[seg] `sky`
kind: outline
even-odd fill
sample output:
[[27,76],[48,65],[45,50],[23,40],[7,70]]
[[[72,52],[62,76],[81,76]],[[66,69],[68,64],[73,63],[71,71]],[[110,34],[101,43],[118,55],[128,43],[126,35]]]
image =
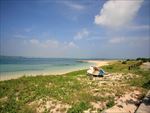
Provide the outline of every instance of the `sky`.
[[129,58],[146,57],[150,57],[150,0],[0,0],[0,55],[14,56],[37,57],[46,57],[69,58]]

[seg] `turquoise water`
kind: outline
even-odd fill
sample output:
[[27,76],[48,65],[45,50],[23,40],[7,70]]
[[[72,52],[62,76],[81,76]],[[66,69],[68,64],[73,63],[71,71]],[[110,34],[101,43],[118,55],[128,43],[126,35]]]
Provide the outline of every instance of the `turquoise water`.
[[72,71],[82,69],[88,68],[91,64],[90,63],[82,62],[78,61],[81,59],[75,59],[57,58],[32,58],[14,57],[0,57],[0,72],[1,76],[7,76],[22,75],[26,75],[43,74],[58,74]]

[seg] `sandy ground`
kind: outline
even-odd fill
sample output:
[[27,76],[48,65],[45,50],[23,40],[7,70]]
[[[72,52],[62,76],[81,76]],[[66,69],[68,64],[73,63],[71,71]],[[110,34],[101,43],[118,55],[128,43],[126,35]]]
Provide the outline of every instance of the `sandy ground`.
[[60,101],[50,98],[46,97],[45,99],[41,99],[28,104],[31,106],[36,106],[36,113],[44,113],[45,111],[46,108],[47,110],[47,112],[50,113],[67,113],[67,111],[71,106],[67,104],[63,103]]
[[108,109],[103,111],[102,113],[116,113],[114,112],[119,113],[134,113],[135,112],[137,108],[140,103],[140,101],[138,97],[141,95],[141,92],[134,90],[136,91],[129,92],[124,95],[118,99],[117,99],[115,103],[117,104],[111,108]]
[[[1,73],[0,74],[0,81],[8,80],[12,79],[16,79],[23,76],[33,76],[44,75],[42,76],[51,75],[60,75],[74,71],[76,71],[80,69],[78,68],[74,68],[76,69],[72,69],[68,70],[68,69],[57,72],[28,72],[14,73],[16,72],[4,75]],[[108,64],[113,61],[105,60],[107,61],[96,60],[83,60],[82,62],[94,63],[92,64],[95,65],[99,67],[101,66],[108,65],[110,65]],[[86,68],[81,68],[84,69]]]
[[99,66],[109,65],[109,63],[111,63],[115,61],[116,60],[103,60],[105,61],[101,60],[82,60],[82,62],[84,62],[93,63],[97,65],[95,66],[101,67]]
[[56,72],[55,70],[54,72],[50,71],[41,72],[37,71],[33,72],[34,71],[29,72],[31,71],[26,72],[22,72],[18,73],[19,72],[8,73],[2,74],[4,73],[0,73],[0,81],[8,80],[12,79],[16,79],[21,77],[24,76],[36,76],[40,75],[44,76],[53,75],[60,75],[74,71],[78,70],[80,69],[74,69],[70,70],[63,70]]
[[[96,87],[97,85],[97,88],[93,89],[94,93],[96,89],[97,90],[94,96],[102,94],[97,91],[101,88],[98,86],[103,86],[101,87],[107,86],[110,90],[109,86],[114,86],[114,90],[111,91],[111,93],[106,93],[102,95],[109,96],[115,95],[115,105],[113,107],[106,109],[106,103],[100,101],[96,102],[92,102],[91,104],[95,110],[87,109],[89,110],[84,111],[84,113],[98,113],[97,110],[100,109],[105,109],[101,112],[104,113],[135,113],[135,112],[139,105],[141,100],[140,98],[141,96],[141,91],[135,87],[133,87],[129,90],[126,89],[127,84],[122,83],[125,78],[128,79],[132,79],[138,77],[138,75],[130,74],[131,73],[126,74],[120,73],[113,73],[106,75],[103,77],[93,77],[92,81],[98,81]],[[121,90],[127,90],[124,93],[118,96],[116,96],[115,91],[117,91],[116,88],[120,89],[118,88],[126,88]]]
[[40,72],[36,71],[34,72],[30,71],[32,72],[28,71],[30,72],[26,72],[14,73],[16,72],[12,73],[8,73],[2,74],[0,72],[0,81],[8,80],[12,79],[16,79],[24,76],[36,76],[40,75],[44,76],[53,75],[60,75],[74,71],[78,70],[80,69],[73,69],[71,70],[63,70],[56,72],[57,71],[54,72],[50,71]]
[[[132,79],[138,77],[138,75],[130,74],[131,73],[126,74],[120,73],[113,73],[106,75],[103,77],[93,77],[92,81],[87,78],[81,78],[79,76],[78,80],[84,83],[93,84],[93,83],[98,87],[92,88],[94,87],[89,88],[90,93],[94,95],[94,96],[98,96],[105,95],[105,97],[108,96],[115,96],[115,105],[107,110],[106,105],[107,101],[94,101],[90,102],[90,103],[92,107],[87,110],[86,110],[82,113],[100,113],[96,110],[101,109],[103,110],[102,113],[135,113],[135,112],[139,105],[141,101],[140,96],[141,98],[141,91],[135,87],[132,88],[127,90],[126,88],[127,84],[121,82],[126,78],[127,79]],[[69,105],[60,101],[56,100],[52,98],[47,97],[44,99],[37,100],[35,101],[28,104],[32,106],[34,106],[35,105],[39,107],[36,107],[36,112],[38,113],[42,113],[46,110],[45,109],[49,110],[50,113],[67,113],[67,110],[72,107]],[[122,88],[125,88],[121,90],[126,90],[125,92],[120,95],[118,92],[119,96],[116,96],[117,92],[116,91],[118,90],[115,90],[121,87]],[[102,91],[104,92],[102,93],[100,93],[99,90]],[[114,89],[113,90],[110,88],[114,87]],[[100,90],[101,88],[106,90]],[[84,76],[86,75],[82,75],[80,76]],[[108,87],[108,89],[105,88]]]
[[141,68],[146,70],[150,70],[150,62],[146,62],[144,63],[140,66]]

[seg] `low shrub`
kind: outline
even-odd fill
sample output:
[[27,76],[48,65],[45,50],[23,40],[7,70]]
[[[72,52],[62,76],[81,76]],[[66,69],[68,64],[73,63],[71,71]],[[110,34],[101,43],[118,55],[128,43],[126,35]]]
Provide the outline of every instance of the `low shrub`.
[[85,102],[81,101],[83,102],[79,102],[73,105],[72,108],[71,108],[66,112],[69,113],[81,113],[85,110],[86,110],[90,107],[89,103]]

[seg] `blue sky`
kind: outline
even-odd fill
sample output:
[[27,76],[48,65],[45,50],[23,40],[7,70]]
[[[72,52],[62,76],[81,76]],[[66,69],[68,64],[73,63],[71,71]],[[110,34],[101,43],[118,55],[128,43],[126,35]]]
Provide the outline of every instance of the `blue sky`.
[[0,54],[3,55],[17,56],[36,57],[58,57],[91,58],[127,58],[146,57],[150,56],[150,0],[135,0],[131,1],[109,0],[47,0],[0,0],[0,24],[1,28],[0,43]]

